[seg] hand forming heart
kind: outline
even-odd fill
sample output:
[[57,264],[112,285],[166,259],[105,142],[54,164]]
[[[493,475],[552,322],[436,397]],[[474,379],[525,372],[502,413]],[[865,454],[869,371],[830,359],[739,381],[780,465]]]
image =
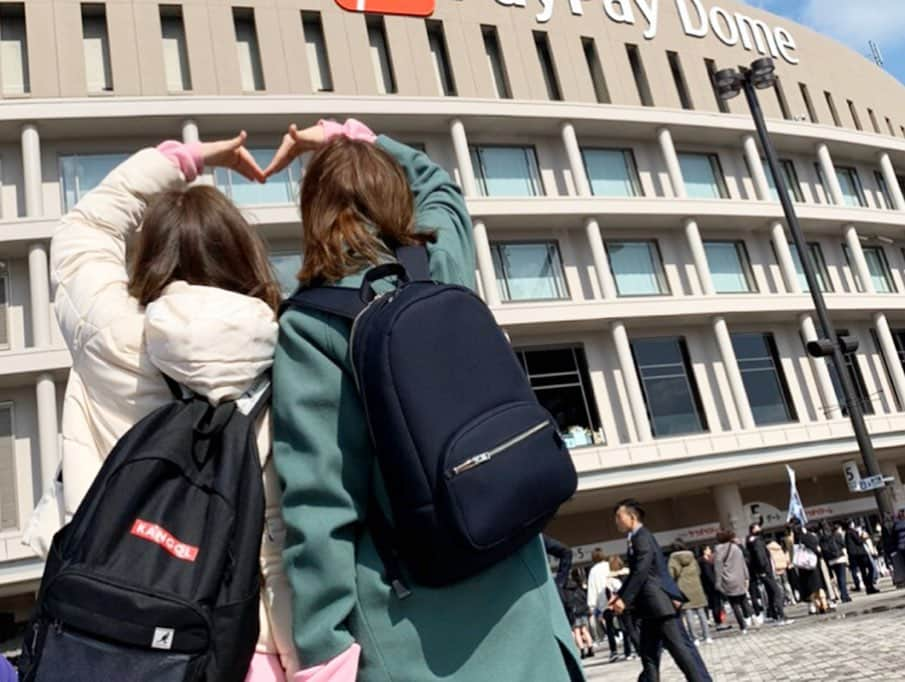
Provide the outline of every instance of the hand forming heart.
[[266,169],[262,170],[244,145],[248,134],[243,130],[235,138],[205,143],[201,144],[201,153],[205,166],[227,168],[240,174],[249,180],[264,183],[270,177],[280,172],[303,153],[315,150],[325,143],[324,129],[318,124],[300,131],[295,124],[291,124],[287,133],[283,136],[281,144]]

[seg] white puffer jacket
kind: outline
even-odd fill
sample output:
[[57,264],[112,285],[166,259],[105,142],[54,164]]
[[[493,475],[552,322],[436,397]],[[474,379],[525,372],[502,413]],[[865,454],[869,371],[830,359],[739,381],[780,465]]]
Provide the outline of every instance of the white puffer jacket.
[[[64,398],[62,461],[66,519],[71,518],[115,443],[136,422],[172,398],[161,371],[214,403],[239,397],[271,363],[278,331],[274,312],[262,300],[218,289],[175,282],[145,310],[127,293],[126,240],[140,224],[148,196],[163,190],[182,188],[187,184],[182,172],[157,149],[144,149],[125,161],[64,217],[52,240],[51,267],[57,317],[74,362]],[[281,556],[285,533],[280,514],[280,488],[270,455],[272,436],[268,413],[259,425],[258,440],[264,471],[267,519],[261,556],[262,586],[260,653],[278,654],[289,677],[298,669],[291,637],[291,593],[283,572]]]

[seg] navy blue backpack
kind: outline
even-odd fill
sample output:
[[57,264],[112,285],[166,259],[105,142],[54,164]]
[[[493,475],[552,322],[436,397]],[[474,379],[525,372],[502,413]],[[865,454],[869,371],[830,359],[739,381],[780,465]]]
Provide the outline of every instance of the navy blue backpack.
[[[373,499],[366,519],[390,581],[400,598],[408,595],[398,559],[419,585],[442,586],[465,579],[506,558],[535,537],[577,488],[577,477],[570,455],[552,417],[538,402],[511,347],[487,306],[470,288],[431,282],[426,248],[404,247],[395,251],[399,262],[377,266],[366,273],[360,290],[326,286],[300,289],[283,307],[320,311],[354,320],[350,338],[351,362],[390,503],[392,524]],[[373,283],[395,276],[397,287],[389,293],[376,296]]]

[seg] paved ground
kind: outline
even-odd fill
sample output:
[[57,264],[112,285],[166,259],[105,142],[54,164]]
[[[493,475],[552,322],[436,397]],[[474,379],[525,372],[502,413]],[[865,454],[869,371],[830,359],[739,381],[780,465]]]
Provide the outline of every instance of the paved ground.
[[[789,616],[796,619],[795,623],[780,628],[768,624],[744,637],[736,630],[718,633],[713,644],[700,647],[712,677],[718,682],[771,682],[788,681],[853,682],[862,680],[900,682],[905,679],[905,590],[895,590],[884,580],[882,594],[869,597],[855,593],[853,602],[826,616],[808,616],[801,606],[789,608]],[[585,665],[589,681],[634,682],[640,673],[640,661],[623,661],[611,664],[606,661],[607,652],[605,648]],[[684,678],[664,651],[661,682],[679,682]]]

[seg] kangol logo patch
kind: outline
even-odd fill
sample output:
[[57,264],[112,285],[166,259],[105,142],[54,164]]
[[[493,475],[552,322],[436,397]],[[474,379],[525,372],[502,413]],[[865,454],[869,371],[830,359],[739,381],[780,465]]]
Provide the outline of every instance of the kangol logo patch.
[[436,0],[336,0],[338,5],[344,9],[349,11],[369,13],[421,17],[428,17],[432,15],[436,6]]
[[194,563],[199,553],[199,548],[180,541],[165,529],[158,525],[140,519],[136,519],[130,531],[132,535],[156,544],[178,559]]

